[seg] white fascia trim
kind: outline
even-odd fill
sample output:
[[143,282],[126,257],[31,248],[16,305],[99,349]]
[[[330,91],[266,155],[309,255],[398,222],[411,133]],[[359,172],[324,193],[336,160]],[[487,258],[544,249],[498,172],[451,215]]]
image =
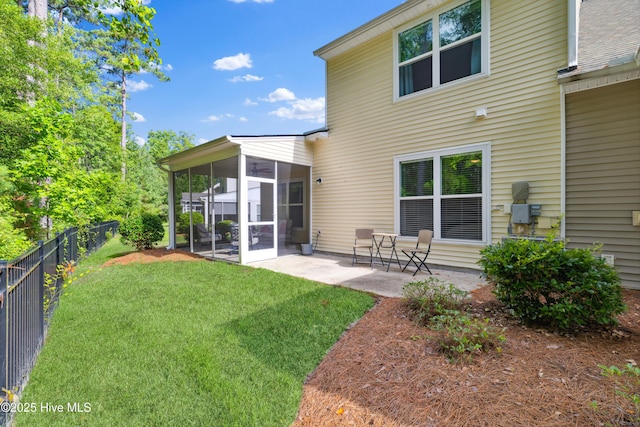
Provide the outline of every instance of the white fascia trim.
[[315,142],[319,140],[324,140],[328,139],[329,135],[329,131],[323,131],[319,132],[315,132],[310,134],[305,135],[305,140],[309,142]]
[[[621,67],[621,71],[616,73],[611,70],[600,70],[596,72],[579,75],[577,80],[569,80],[566,82],[561,82],[561,87],[565,94],[588,90],[633,80],[640,78],[640,69],[627,63],[625,67]],[[628,71],[624,70],[629,67]]]
[[237,142],[233,141],[231,136],[224,136],[189,149],[169,156],[158,160],[157,163],[160,168],[166,171],[177,171],[186,169],[201,164],[202,160],[202,157],[215,152],[226,148],[240,146]]
[[376,18],[322,47],[312,53],[326,61],[353,48],[377,36],[391,31],[396,27],[416,18],[445,3],[448,0],[408,0],[395,8]]

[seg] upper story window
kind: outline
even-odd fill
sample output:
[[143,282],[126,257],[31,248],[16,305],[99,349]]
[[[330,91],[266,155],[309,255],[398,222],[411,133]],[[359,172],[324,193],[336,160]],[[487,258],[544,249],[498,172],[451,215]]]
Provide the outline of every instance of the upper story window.
[[441,85],[483,72],[483,60],[485,56],[483,38],[486,38],[487,29],[483,27],[483,0],[471,0],[429,18],[397,33],[397,92],[400,97]]

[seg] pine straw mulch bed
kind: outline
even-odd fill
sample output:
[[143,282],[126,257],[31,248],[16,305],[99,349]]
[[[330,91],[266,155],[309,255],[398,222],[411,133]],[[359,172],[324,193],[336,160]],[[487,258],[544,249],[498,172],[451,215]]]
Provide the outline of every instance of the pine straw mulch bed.
[[[614,383],[599,372],[598,364],[623,366],[640,361],[640,291],[624,290],[624,299],[630,310],[619,318],[621,324],[611,332],[592,331],[569,337],[522,325],[504,311],[491,292],[490,286],[472,292],[471,310],[479,316],[490,319],[492,324],[506,328],[506,338],[501,355],[487,353],[475,355],[471,363],[451,364],[439,351],[435,333],[412,322],[402,299],[380,298],[376,306],[343,336],[307,380],[295,427],[314,426],[571,426],[640,425],[629,422],[628,403],[614,394]],[[635,393],[640,393],[636,382]]]
[[[475,355],[471,363],[451,364],[438,350],[435,332],[413,323],[401,299],[379,297],[375,307],[343,335],[306,381],[298,415],[292,427],[323,426],[520,426],[625,426],[640,425],[630,422],[628,401],[616,395],[614,381],[601,375],[598,365],[617,366],[640,362],[640,291],[624,290],[624,299],[629,311],[619,317],[620,325],[611,331],[587,331],[572,337],[524,326],[506,313],[491,292],[490,286],[472,292],[470,308],[478,317],[489,318],[493,325],[506,328],[502,354],[488,353]],[[107,264],[172,260],[196,260],[202,258],[183,252],[158,249],[149,251],[136,252],[111,260]],[[636,383],[635,393],[640,393]]]
[[193,261],[204,260],[201,256],[183,251],[177,250],[170,250],[159,248],[147,250],[132,252],[125,255],[114,258],[104,263],[103,266],[106,266],[118,264],[141,263],[148,263],[162,261]]

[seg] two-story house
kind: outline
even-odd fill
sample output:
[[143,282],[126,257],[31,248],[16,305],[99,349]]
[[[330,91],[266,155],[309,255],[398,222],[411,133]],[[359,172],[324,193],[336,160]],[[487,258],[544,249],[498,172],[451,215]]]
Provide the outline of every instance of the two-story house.
[[[543,237],[557,224],[557,234],[578,247],[602,242],[602,252],[617,266],[625,286],[640,288],[640,25],[639,0],[580,0],[523,2],[507,0],[410,0],[313,52],[326,62],[326,128],[303,135],[263,137],[224,137],[160,161],[172,174],[172,195],[185,191],[193,175],[239,178],[238,216],[241,230],[253,230],[266,237],[264,245],[249,245],[246,234],[238,256],[241,263],[284,253],[281,235],[294,217],[298,243],[314,243],[320,251],[350,254],[355,228],[398,233],[398,245],[413,245],[420,228],[435,231],[430,262],[450,266],[476,268],[480,249],[509,235]],[[251,211],[241,193],[261,185],[260,221],[250,221],[247,213]]]

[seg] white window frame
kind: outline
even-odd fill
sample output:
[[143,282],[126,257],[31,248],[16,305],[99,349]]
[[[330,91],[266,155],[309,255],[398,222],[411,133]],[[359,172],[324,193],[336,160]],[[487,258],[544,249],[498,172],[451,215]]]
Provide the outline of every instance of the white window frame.
[[[278,187],[283,184],[285,187],[285,196],[286,200],[282,203],[278,200],[278,211],[281,207],[285,208],[287,218],[291,217],[290,216],[290,207],[302,207],[303,214],[302,218],[303,224],[301,228],[306,228],[307,224],[305,223],[307,222],[305,212],[305,202],[306,182],[305,178],[295,178],[290,180],[284,181],[278,181]],[[302,187],[302,203],[291,203],[289,196],[290,196],[289,192],[291,184],[297,184],[299,183]],[[276,190],[279,191],[279,188]]]
[[[434,227],[434,240],[445,242],[484,245],[489,244],[491,239],[490,231],[491,227],[491,196],[490,192],[491,186],[491,145],[489,141],[481,143],[407,154],[394,156],[394,232],[400,235],[400,209],[401,163],[429,159],[433,159],[434,195],[429,197],[433,199]],[[482,157],[482,240],[443,239],[441,235],[441,199],[449,197],[441,195],[441,157],[456,154],[462,154],[481,150]]]
[[[481,0],[481,23],[482,29],[480,33],[481,43],[481,72],[440,85],[440,51],[450,49],[477,36],[471,36],[457,41],[448,45],[442,50],[440,46],[439,25],[439,16],[443,13],[453,9],[467,2],[469,0],[460,0],[438,9],[396,29],[393,34],[393,84],[394,102],[401,101],[423,95],[444,88],[453,86],[490,75],[490,62],[489,58],[490,48],[489,42],[490,36],[490,0]],[[400,85],[399,78],[400,74],[399,51],[399,34],[429,20],[432,21],[433,38],[431,51],[417,58],[432,57],[432,87],[401,96],[399,90]]]

